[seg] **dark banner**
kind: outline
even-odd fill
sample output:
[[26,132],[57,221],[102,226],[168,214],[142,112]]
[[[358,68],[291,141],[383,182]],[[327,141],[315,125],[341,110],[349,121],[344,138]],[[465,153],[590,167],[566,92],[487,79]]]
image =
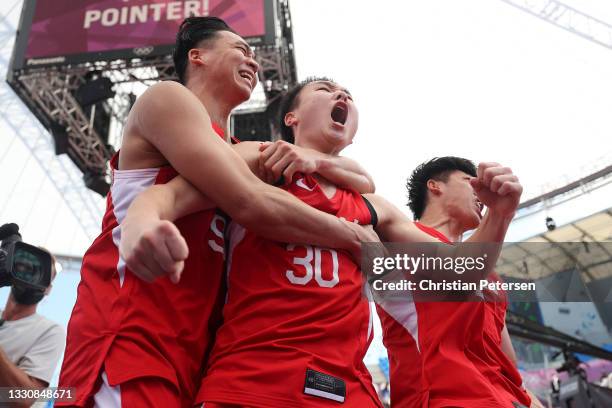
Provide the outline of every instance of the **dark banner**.
[[188,16],[216,16],[223,19],[252,45],[272,43],[274,35],[273,5],[271,0],[186,0],[179,1],[157,0],[25,0],[14,55],[13,69],[97,60],[141,57],[171,53],[179,24]]

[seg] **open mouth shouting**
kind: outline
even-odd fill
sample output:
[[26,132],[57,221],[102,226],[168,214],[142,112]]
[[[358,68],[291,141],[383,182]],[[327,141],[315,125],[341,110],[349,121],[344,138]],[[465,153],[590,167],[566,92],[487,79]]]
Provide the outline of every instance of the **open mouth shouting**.
[[341,101],[337,101],[334,106],[331,112],[331,118],[334,123],[339,126],[344,126],[347,120],[348,116],[348,106],[345,102]]

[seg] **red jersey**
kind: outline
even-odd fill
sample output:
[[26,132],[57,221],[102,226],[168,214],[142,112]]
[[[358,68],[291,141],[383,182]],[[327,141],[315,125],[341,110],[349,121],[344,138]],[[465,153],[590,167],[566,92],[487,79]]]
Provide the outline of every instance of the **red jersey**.
[[[408,408],[427,407],[428,396],[427,387],[423,370],[423,363],[418,341],[420,323],[419,316],[414,302],[401,302],[396,304],[392,302],[383,306],[377,305],[377,309],[383,331],[383,341],[388,353],[391,401],[393,408]],[[444,243],[451,243],[444,235],[435,230],[423,226],[415,222],[416,226]]]
[[[184,401],[184,405],[191,408],[206,355],[210,350],[214,329],[220,322],[223,299],[224,237],[225,219],[213,210],[207,210],[181,218],[176,224],[189,247],[189,254],[179,284],[174,284],[166,277],[157,279],[154,283],[147,283],[134,276],[119,255],[121,225],[130,204],[137,195],[151,185],[167,183],[178,174],[170,167],[129,170],[117,170],[118,153],[111,161],[113,179],[102,224],[102,231],[84,255],[76,301],[68,327],[66,348],[59,381],[59,387],[76,387],[76,401],[57,405],[85,405],[94,393],[102,371],[106,372],[109,384],[114,386],[132,379],[151,376],[165,379],[174,385]],[[222,131],[215,125],[215,130],[222,136]]]
[[[521,386],[520,375],[501,349],[501,332],[505,323],[505,304],[494,301],[470,302],[415,302],[419,349],[421,353],[424,383],[428,393],[428,406],[432,408],[452,406],[476,408],[502,407],[513,408],[513,401],[529,406],[531,401]],[[434,229],[415,223],[419,228],[443,242],[451,243],[444,235]],[[485,292],[481,297],[491,299],[492,292]],[[405,370],[413,368],[409,362]]]
[[[223,310],[224,323],[218,332],[207,370],[196,401],[272,408],[337,407],[340,401],[346,407],[364,408],[381,406],[363,359],[372,339],[372,322],[365,282],[359,267],[347,253],[333,249],[280,243],[262,238],[232,222],[229,231],[227,300]],[[327,198],[314,178],[297,174],[287,190],[308,204],[320,210],[363,225],[374,222],[375,213],[362,196],[355,192],[338,189],[332,198]]]
[[[529,396],[522,385],[522,379],[518,371],[514,362],[502,351],[501,346],[502,339],[501,334],[504,328],[507,308],[507,294],[503,291],[498,292],[486,291],[485,294],[488,300],[485,304],[487,308],[485,317],[486,321],[484,327],[482,339],[485,347],[480,349],[482,352],[478,361],[482,366],[482,370],[490,381],[500,393],[504,393],[510,401],[516,401],[526,406],[530,406],[531,400]],[[498,276],[494,275],[489,280],[498,281],[502,281]]]
[[396,312],[391,304],[384,307],[377,305],[377,310],[383,331],[383,343],[387,350],[389,363],[390,398],[393,408],[412,408],[427,407],[428,394],[423,371],[422,360],[418,344],[418,330],[417,315],[414,302],[408,304],[400,302],[401,310]]

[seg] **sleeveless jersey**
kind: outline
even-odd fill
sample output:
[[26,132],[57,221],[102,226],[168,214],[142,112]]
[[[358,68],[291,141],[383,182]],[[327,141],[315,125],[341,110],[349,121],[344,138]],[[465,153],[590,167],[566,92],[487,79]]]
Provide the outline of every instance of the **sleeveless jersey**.
[[[134,276],[119,255],[121,225],[129,206],[136,196],[151,185],[167,183],[178,174],[170,167],[129,170],[118,170],[118,152],[111,161],[112,183],[107,199],[107,208],[102,223],[102,231],[84,255],[76,302],[68,325],[67,344],[59,381],[59,387],[76,387],[76,401],[63,404],[84,406],[95,391],[102,370],[106,372],[109,384],[114,386],[132,379],[150,376],[166,379],[174,385],[187,406],[191,406],[207,355],[210,351],[215,330],[220,324],[223,295],[224,241],[225,217],[213,209],[195,213],[177,220],[176,224],[188,245],[189,253],[179,284],[172,284],[168,277],[158,278],[154,283],[148,283]],[[216,132],[222,137],[222,131],[218,126],[214,126]]]
[[[407,310],[397,313],[379,308],[384,336],[384,342],[389,351],[392,403],[394,407],[418,407],[427,406],[433,408],[455,406],[475,408],[500,407],[514,408],[513,401],[529,406],[531,401],[521,386],[520,376],[513,364],[501,349],[501,332],[505,323],[505,303],[486,290],[483,295],[487,301],[453,302],[416,302],[408,304]],[[445,243],[451,243],[446,236],[434,229],[415,222],[420,229]],[[499,279],[493,276],[490,280]]]
[[[505,394],[508,401],[515,401],[526,406],[531,406],[531,399],[522,385],[522,379],[514,362],[505,354],[501,348],[502,339],[501,334],[504,329],[508,302],[506,293],[502,291],[497,292],[485,291],[485,295],[488,301],[484,303],[486,308],[484,331],[483,329],[482,341],[485,347],[480,348],[480,357],[477,361],[481,366],[481,370],[498,391],[500,393]],[[496,281],[502,281],[498,276],[494,275],[489,280]]]
[[[196,402],[203,402],[274,408],[335,407],[342,401],[344,406],[358,408],[381,407],[363,359],[372,339],[372,323],[368,298],[360,268],[345,251],[302,245],[285,244],[262,238],[232,222],[229,228],[228,273],[228,291],[223,313],[224,323],[218,332],[207,372],[202,382]],[[338,189],[331,199],[327,198],[314,178],[297,174],[287,190],[306,203],[320,210],[363,225],[375,222],[375,211],[357,192]]]

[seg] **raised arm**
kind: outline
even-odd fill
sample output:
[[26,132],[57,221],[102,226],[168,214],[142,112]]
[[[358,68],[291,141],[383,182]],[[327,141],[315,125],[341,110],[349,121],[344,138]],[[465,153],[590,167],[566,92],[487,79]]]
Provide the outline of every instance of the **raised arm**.
[[[496,163],[481,163],[478,168],[478,176],[470,181],[480,200],[488,209],[477,230],[466,242],[477,242],[500,243],[504,241],[505,234],[518,206],[522,191],[522,187],[517,178],[508,167],[503,167]],[[378,232],[383,240],[397,242],[439,242],[416,227],[402,211],[383,198],[377,195],[365,195],[375,207],[379,215]]]
[[487,207],[487,211],[478,228],[466,242],[503,242],[508,228],[519,204],[523,189],[517,177],[510,168],[504,167],[497,163],[491,162],[487,163],[480,163],[477,170],[477,177],[470,181],[480,201]]
[[[516,177],[512,174],[510,169],[501,166],[495,163],[484,163],[479,166],[478,176],[471,181],[476,193],[481,201],[487,206],[488,210],[477,231],[470,237],[468,246],[460,243],[450,246],[438,246],[436,255],[442,257],[478,257],[486,247],[487,252],[486,265],[480,278],[490,272],[497,261],[501,247],[506,233],[520,199],[522,188]],[[406,215],[382,197],[375,195],[364,196],[370,201],[378,213],[379,221],[376,230],[383,241],[412,243],[429,242],[440,242],[419,229],[410,221]],[[469,245],[473,243],[495,244],[483,246]]]

